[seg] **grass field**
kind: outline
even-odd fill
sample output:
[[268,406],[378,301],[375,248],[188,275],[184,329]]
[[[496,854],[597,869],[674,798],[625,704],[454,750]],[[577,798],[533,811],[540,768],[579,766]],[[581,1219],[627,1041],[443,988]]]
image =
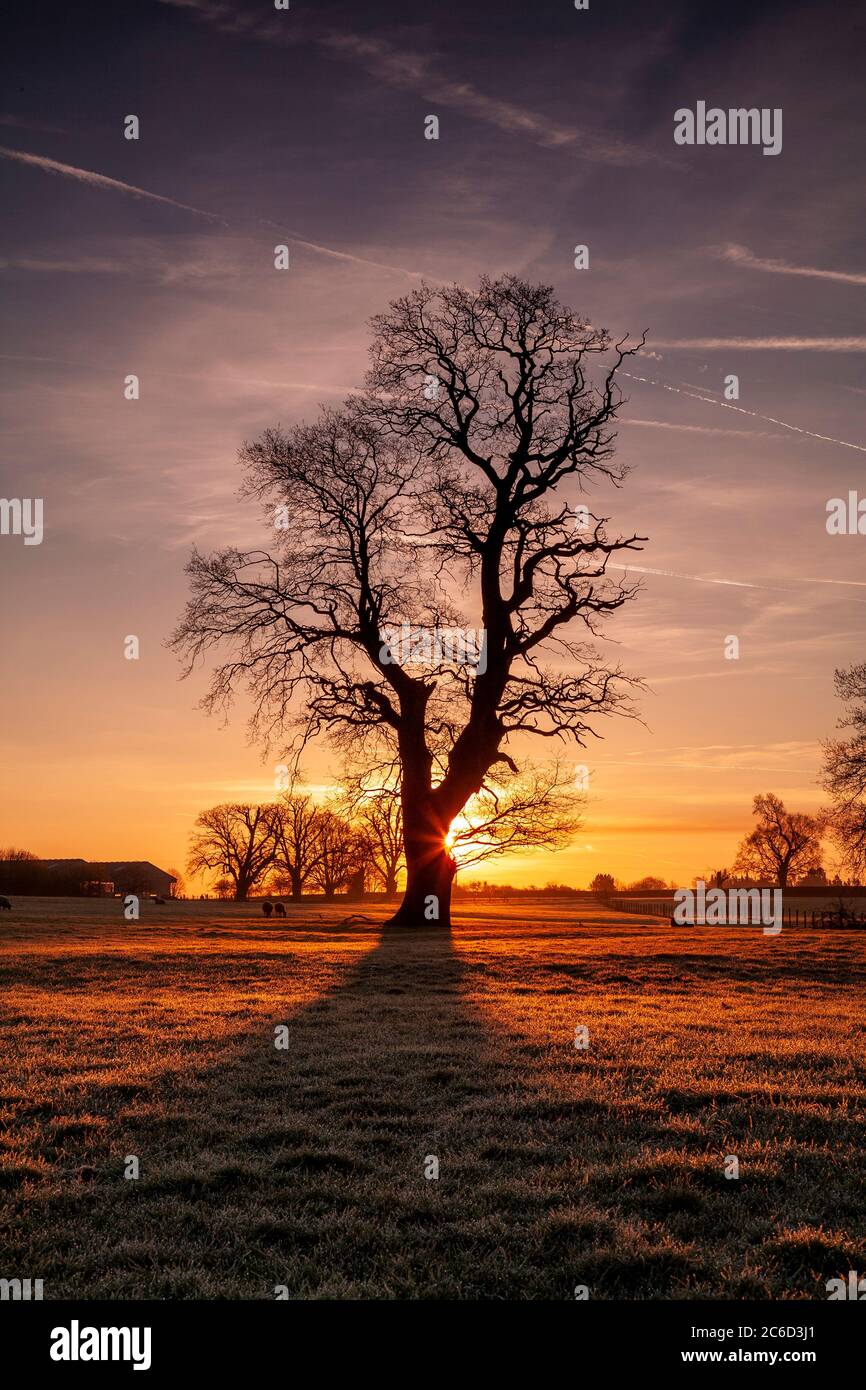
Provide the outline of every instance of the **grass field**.
[[[790,931],[769,938],[751,928],[674,928],[652,919],[616,917],[599,907],[476,905],[458,909],[455,931],[381,939],[375,925],[338,926],[348,907],[290,907],[287,924],[267,925],[255,905],[204,903],[143,905],[141,923],[125,924],[117,901],[23,900],[0,921],[3,1072],[0,1093],[1,1276],[44,1278],[46,1298],[270,1298],[284,1285],[290,1298],[572,1298],[579,1284],[594,1298],[825,1298],[825,1280],[866,1268],[863,970],[866,934]],[[126,1155],[139,1158],[140,1178],[124,1179]],[[739,1157],[740,1178],[725,1178],[726,1155]],[[288,1025],[288,1049],[276,1049],[274,1027]],[[439,1180],[425,1178],[425,1160],[439,1158]],[[574,1046],[578,1024],[589,1028],[589,1048]]]

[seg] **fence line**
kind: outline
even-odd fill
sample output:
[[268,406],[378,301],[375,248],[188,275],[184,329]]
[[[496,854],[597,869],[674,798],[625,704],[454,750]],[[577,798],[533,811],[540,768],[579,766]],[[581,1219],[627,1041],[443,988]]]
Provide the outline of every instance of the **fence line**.
[[[827,909],[808,911],[792,908],[786,908],[783,904],[782,917],[783,925],[796,927],[848,929],[866,929],[866,912],[857,913]],[[681,925],[673,923],[673,915],[677,904],[673,898],[644,900],[610,898],[607,903],[613,910],[640,915],[646,915],[670,919],[671,925]]]

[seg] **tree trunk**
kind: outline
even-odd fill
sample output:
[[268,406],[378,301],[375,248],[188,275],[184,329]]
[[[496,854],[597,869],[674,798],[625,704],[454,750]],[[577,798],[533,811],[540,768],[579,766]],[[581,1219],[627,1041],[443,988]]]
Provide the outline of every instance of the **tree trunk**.
[[407,881],[402,902],[393,917],[386,922],[386,927],[438,927],[447,930],[451,927],[451,894],[456,865],[449,853],[444,849],[433,857],[428,856],[423,861],[407,859]]
[[410,807],[404,803],[404,831],[407,878],[403,899],[396,913],[385,925],[389,927],[437,927],[450,930],[451,891],[456,865],[445,844],[448,826],[440,823],[440,816],[432,800]]
[[446,839],[454,813],[449,814],[440,790],[431,788],[432,756],[427,748],[424,718],[432,687],[413,682],[401,696],[401,727],[399,739],[401,770],[401,804],[407,880],[402,902],[394,915],[384,924],[386,928],[431,928],[450,929],[451,892],[456,865],[447,848]]
[[294,871],[291,875],[291,896],[293,901],[300,901],[302,897],[302,884],[300,872]]

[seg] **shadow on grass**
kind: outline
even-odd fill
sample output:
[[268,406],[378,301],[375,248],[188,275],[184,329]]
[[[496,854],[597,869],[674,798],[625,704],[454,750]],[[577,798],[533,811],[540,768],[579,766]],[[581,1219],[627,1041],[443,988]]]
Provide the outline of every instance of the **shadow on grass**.
[[[136,1201],[169,1203],[176,1210],[179,1243],[192,1234],[222,1248],[218,1266],[238,1264],[236,1291],[240,1296],[272,1297],[275,1285],[285,1284],[291,1297],[340,1297],[457,1296],[467,1271],[457,1259],[445,1296],[441,1278],[452,1253],[446,1227],[459,1213],[462,1198],[444,1181],[459,1149],[463,1112],[485,1096],[484,1055],[491,1045],[481,1021],[462,1007],[464,972],[447,931],[387,932],[333,986],[302,1007],[262,1025],[259,1037],[215,1070],[195,1078],[195,1092],[185,1113],[165,1114],[159,1137],[160,1168],[134,1186]],[[199,1277],[190,1285],[171,1282],[173,1297],[204,1293]]]
[[[186,1067],[142,1096],[131,1081],[111,1124],[112,1164],[84,1188],[66,1190],[31,1209],[32,1240],[16,1249],[24,1270],[47,1279],[48,1297],[272,1298],[278,1286],[291,1298],[570,1298],[575,1284],[588,1283],[595,1298],[790,1296],[791,1286],[812,1292],[817,1267],[834,1276],[855,1254],[821,1217],[829,1209],[852,1221],[851,1174],[819,1153],[799,1154],[800,1185],[782,1183],[777,1162],[769,1161],[740,1185],[724,1181],[720,1159],[731,1139],[731,1116],[718,1115],[711,1091],[697,1096],[687,1075],[675,1096],[665,1060],[652,1073],[615,1049],[608,1069],[544,1035],[520,1031],[505,991],[496,1019],[482,1013],[473,994],[479,968],[462,963],[447,932],[387,932],[357,959],[324,972],[330,983],[307,1003],[283,1012],[244,1012],[218,1065]],[[221,987],[263,990],[267,971],[323,968],[315,949],[271,958],[259,979],[248,950],[206,964],[192,959],[191,987],[217,995]],[[140,1179],[124,1182],[117,1153],[139,1156]],[[787,1224],[791,1231],[766,1248],[763,1267],[752,1252]],[[279,1027],[286,1027],[285,1047],[275,1047]]]

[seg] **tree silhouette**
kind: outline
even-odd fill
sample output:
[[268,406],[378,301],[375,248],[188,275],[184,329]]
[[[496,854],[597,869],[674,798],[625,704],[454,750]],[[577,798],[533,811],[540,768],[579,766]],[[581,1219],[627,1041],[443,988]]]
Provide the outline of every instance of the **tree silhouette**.
[[[503,765],[518,774],[512,751],[516,734],[586,743],[593,717],[629,711],[628,678],[599,658],[592,644],[602,620],[635,595],[635,585],[608,575],[608,561],[643,538],[608,538],[604,521],[577,501],[596,480],[622,481],[626,469],[613,460],[613,421],[621,398],[614,377],[621,362],[640,345],[625,347],[557,302],[551,289],[508,276],[468,288],[416,289],[376,319],[367,388],[338,412],[323,410],[316,424],[269,430],[241,451],[248,495],[261,499],[274,533],[273,552],[228,550],[190,560],[191,599],[172,641],[191,667],[202,654],[224,648],[204,707],[226,706],[243,683],[252,697],[253,736],[287,741],[298,759],[307,741],[324,733],[346,748],[354,740],[399,759],[407,880],[404,898],[392,922],[398,925],[448,924],[455,862],[446,844],[452,823]],[[484,643],[461,653],[435,637],[467,625],[458,599],[470,606]]]
[[186,888],[186,884],[185,879],[179,869],[170,867],[167,871],[174,881],[169,891],[172,898],[179,898],[184,895]]
[[787,887],[788,881],[819,866],[823,823],[820,817],[811,817],[802,813],[788,812],[779,798],[772,793],[754,797],[753,814],[759,819],[756,828],[741,842],[732,871],[745,877],[778,884],[782,888]]
[[364,846],[365,863],[387,896],[391,897],[397,894],[399,876],[405,867],[401,800],[399,786],[393,779],[383,781],[374,774],[352,772],[346,767],[341,778],[343,788],[340,801]]
[[347,886],[351,877],[363,866],[362,843],[351,824],[331,809],[327,808],[319,812],[318,837],[318,856],[312,870],[312,881],[319,887],[326,898],[332,898],[338,890]]
[[488,775],[480,791],[470,798],[465,808],[452,823],[447,842],[457,856],[460,866],[465,867],[523,848],[555,849],[571,839],[579,827],[582,802],[574,790],[573,772],[555,764],[531,767],[516,773],[506,766],[494,776]]
[[613,876],[606,873],[597,873],[589,886],[589,891],[603,896],[611,894],[616,891],[616,884]]
[[706,885],[713,888],[720,888],[724,889],[728,887],[731,877],[730,871],[725,867],[705,869],[705,873],[701,876]]
[[293,789],[274,804],[272,823],[275,847],[274,868],[277,878],[287,881],[293,900],[300,900],[305,886],[310,880],[321,854],[321,814],[310,795]]
[[220,885],[224,883],[238,901],[246,901],[251,890],[262,883],[272,866],[275,853],[272,808],[236,803],[225,803],[203,812],[197,817],[187,864],[188,870],[193,875],[209,871],[218,873],[219,877],[215,886],[223,897]]
[[830,793],[833,804],[831,818],[833,837],[842,856],[844,867],[858,879],[866,870],[866,662],[835,672],[835,685],[838,696],[848,707],[838,726],[852,731],[848,739],[828,740],[824,745],[824,765],[822,785]]

